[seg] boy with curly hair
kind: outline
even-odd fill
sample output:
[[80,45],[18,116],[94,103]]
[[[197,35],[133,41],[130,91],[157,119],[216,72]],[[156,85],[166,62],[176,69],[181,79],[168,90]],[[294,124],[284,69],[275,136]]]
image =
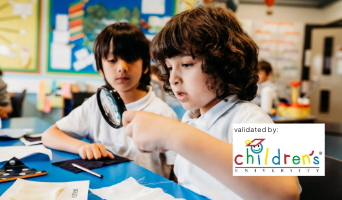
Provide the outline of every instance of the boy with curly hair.
[[[253,177],[233,176],[233,123],[273,123],[269,116],[259,107],[254,104],[246,102],[251,100],[256,96],[258,77],[257,59],[258,51],[257,45],[250,38],[246,37],[238,21],[232,12],[225,8],[200,6],[194,9],[183,12],[173,17],[155,37],[152,42],[152,54],[155,61],[164,68],[164,74],[159,74],[164,83],[165,91],[177,97],[187,111],[182,119],[183,123],[150,113],[133,111],[124,112],[123,120],[126,128],[125,133],[131,136],[139,149],[143,151],[157,151],[162,152],[170,150],[178,153],[175,164],[175,171],[179,184],[201,195],[214,199],[299,199],[298,183],[296,177]],[[153,121],[153,126],[148,124]]]

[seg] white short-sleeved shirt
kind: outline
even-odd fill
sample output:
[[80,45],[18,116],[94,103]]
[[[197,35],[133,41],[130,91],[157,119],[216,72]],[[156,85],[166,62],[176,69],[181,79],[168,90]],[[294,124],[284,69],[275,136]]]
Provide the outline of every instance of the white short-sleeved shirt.
[[272,97],[273,107],[277,108],[278,106],[279,101],[278,98],[278,92],[277,87],[274,83],[269,80],[266,81],[260,84],[258,84],[258,88],[256,97],[251,101],[250,102],[255,104],[259,106],[261,105],[261,91],[262,89],[267,87],[271,88],[272,93]]
[[[56,122],[57,127],[64,132],[72,137],[79,139],[85,138],[89,139],[91,143],[101,143],[109,150],[115,154],[132,160],[137,164],[164,177],[169,178],[171,170],[171,165],[174,165],[176,154],[170,151],[163,153],[154,152],[152,153],[141,153],[136,147],[132,139],[124,134],[124,127],[118,129],[112,128],[104,119],[98,107],[96,95],[93,95],[80,106],[75,109],[67,116]],[[147,95],[138,101],[125,105],[128,110],[134,110],[151,112],[165,116],[170,118],[177,119],[177,116],[173,110],[164,102],[161,99],[157,98],[151,87],[149,87],[149,91]],[[154,125],[152,121],[150,125]]]
[[[199,110],[195,111],[187,111],[184,115],[182,121],[199,129],[217,138],[229,143],[233,143],[233,129],[232,125],[235,123],[273,123],[269,116],[259,107],[254,104],[245,102],[241,100],[235,95],[230,95],[227,102],[222,100],[203,115],[199,117]],[[180,184],[185,187],[199,194],[215,200],[227,199],[234,200],[240,200],[241,198],[236,194],[202,169],[193,164],[186,159],[179,155],[177,156],[174,170]]]

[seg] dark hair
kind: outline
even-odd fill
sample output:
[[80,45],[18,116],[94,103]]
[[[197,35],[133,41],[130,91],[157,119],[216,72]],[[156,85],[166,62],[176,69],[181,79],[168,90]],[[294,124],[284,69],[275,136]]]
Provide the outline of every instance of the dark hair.
[[175,15],[153,39],[151,49],[153,58],[158,64],[162,66],[164,73],[160,74],[160,79],[164,81],[164,90],[174,96],[170,86],[169,80],[170,74],[165,64],[165,59],[173,57],[185,53],[191,55],[192,57],[199,56],[203,57],[202,71],[210,76],[206,83],[209,89],[214,89],[217,85],[216,94],[217,98],[224,99],[230,95],[237,94],[240,99],[245,100],[251,100],[255,97],[257,89],[258,75],[257,62],[258,48],[254,41],[245,35],[240,25],[233,12],[228,9],[220,7],[203,6],[198,7]]
[[[150,61],[151,57],[149,49],[150,43],[146,38],[142,31],[136,26],[128,23],[115,23],[108,26],[100,32],[95,41],[93,50],[95,55],[97,70],[103,72],[102,59],[103,57],[107,59],[108,54],[110,50],[110,45],[112,45],[113,51],[113,55],[122,59],[128,62],[135,61],[141,58],[143,62],[143,66],[142,75],[140,79],[138,89],[148,91],[146,86],[150,84],[151,79],[150,74]],[[144,73],[147,68],[148,71],[145,75]],[[105,77],[106,84],[108,83]]]
[[261,71],[259,70],[264,70],[266,74],[267,75],[268,75],[272,72],[272,68],[270,63],[266,61],[260,61],[258,64],[258,70]]

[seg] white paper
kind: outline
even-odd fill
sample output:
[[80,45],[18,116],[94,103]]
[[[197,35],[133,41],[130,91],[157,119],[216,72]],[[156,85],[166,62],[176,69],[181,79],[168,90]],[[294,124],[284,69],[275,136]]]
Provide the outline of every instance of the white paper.
[[58,44],[63,44],[65,45],[69,43],[70,39],[70,33],[69,31],[59,30],[54,30],[53,33],[53,43]]
[[310,67],[311,63],[311,49],[306,49],[305,52],[305,57],[304,66],[306,67]]
[[253,21],[249,19],[239,19],[240,22],[244,31],[245,32],[250,36],[252,36],[253,32]]
[[6,56],[8,57],[15,58],[16,56],[16,55],[10,48],[3,44],[0,44],[0,55]]
[[337,75],[342,75],[342,58],[340,58],[337,60],[336,67],[337,67],[336,71]]
[[96,64],[95,57],[93,53],[91,54],[90,54],[84,59],[86,60],[84,60],[88,67],[89,64],[90,65]]
[[68,15],[64,14],[57,14],[56,17],[56,24],[55,28],[56,30],[60,30],[64,31],[69,29],[68,28],[69,20]]
[[74,66],[75,71],[79,71],[87,67],[88,66],[86,62],[84,61],[86,60],[77,60],[77,61],[73,63],[73,68]]
[[119,200],[123,199],[127,200],[136,199],[147,200],[151,199],[156,200],[174,200],[176,199],[172,196],[166,193],[160,188],[150,188],[139,184],[134,178],[130,177],[122,182],[115,185],[113,185],[109,187],[105,187],[98,189],[89,189],[92,193],[98,196],[103,199],[112,200]]
[[0,147],[0,162],[7,161],[14,157],[21,159],[29,156],[34,154],[41,153],[45,154],[49,156],[50,160],[52,160],[52,151],[44,146],[42,145],[38,145],[34,146],[14,146],[4,147]]
[[[22,142],[26,145],[24,146],[29,146],[38,144],[42,144],[42,140],[38,141],[31,142],[26,140],[25,137],[21,137],[20,140]],[[25,135],[30,137],[32,138],[36,137],[40,137],[44,134],[40,133],[42,134],[33,134]]]
[[263,24],[262,28],[261,29],[265,31],[269,31],[271,33],[276,33],[278,28],[278,26],[276,22],[272,23],[267,23]]
[[145,14],[159,14],[163,15],[165,12],[165,0],[142,0],[142,13]]
[[32,15],[33,13],[33,5],[30,3],[13,3],[13,14],[16,15]]
[[33,131],[33,129],[0,129],[0,137],[17,138],[19,138]]
[[[89,182],[89,180],[85,181],[81,181],[67,182],[55,183],[53,184],[61,185],[66,184],[66,187],[61,193],[58,197],[57,200],[87,200],[88,196]],[[46,183],[44,182],[40,182],[30,181],[22,179],[17,179],[13,185],[0,197],[0,200],[10,200],[11,197],[15,195],[23,184],[28,183],[37,185],[37,191],[38,189],[46,184],[51,184],[50,182]]]
[[337,45],[336,52],[336,58],[342,58],[342,45]]
[[71,68],[71,46],[67,45],[57,44],[52,43],[51,46],[51,68],[54,69],[70,70]]
[[85,48],[81,48],[83,49],[78,50],[75,52],[75,56],[77,60],[81,60],[87,58],[87,57],[89,54],[87,49]]

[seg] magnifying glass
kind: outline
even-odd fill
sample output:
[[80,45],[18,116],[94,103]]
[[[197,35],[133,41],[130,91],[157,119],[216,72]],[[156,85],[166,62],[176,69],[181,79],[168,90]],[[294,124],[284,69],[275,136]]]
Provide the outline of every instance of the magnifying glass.
[[119,94],[114,88],[109,85],[104,85],[98,89],[96,94],[97,100],[98,105],[102,115],[108,124],[112,127],[117,129],[123,126],[122,121],[123,112],[127,110],[122,99],[121,98]]

